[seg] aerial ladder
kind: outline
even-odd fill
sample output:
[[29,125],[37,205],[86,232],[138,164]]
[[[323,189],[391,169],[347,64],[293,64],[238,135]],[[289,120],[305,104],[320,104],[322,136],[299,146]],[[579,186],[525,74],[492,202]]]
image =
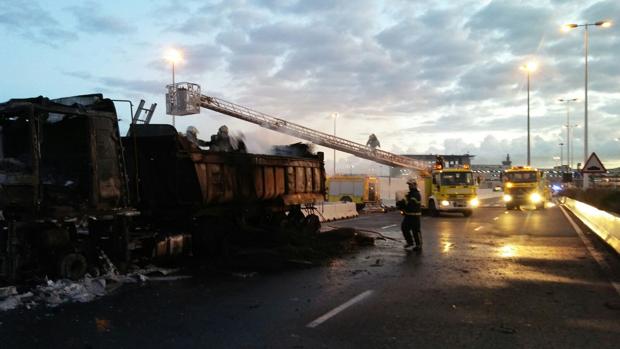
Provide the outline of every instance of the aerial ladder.
[[391,153],[386,151],[370,148],[362,144],[350,141],[340,137],[308,128],[301,125],[238,105],[216,97],[207,96],[200,93],[200,86],[192,83],[183,82],[167,86],[168,92],[166,96],[166,113],[172,115],[187,115],[200,113],[201,107],[253,123],[265,128],[300,138],[325,147],[343,152],[388,166],[407,168],[423,174],[428,174],[429,167],[426,162]]

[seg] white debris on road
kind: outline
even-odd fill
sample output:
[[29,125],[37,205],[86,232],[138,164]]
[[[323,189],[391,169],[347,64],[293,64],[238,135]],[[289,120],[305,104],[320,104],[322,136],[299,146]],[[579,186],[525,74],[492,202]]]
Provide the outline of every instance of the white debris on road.
[[82,279],[78,281],[73,281],[65,279],[55,280],[47,280],[43,285],[38,285],[29,291],[19,294],[15,286],[11,286],[0,288],[0,311],[11,310],[23,306],[29,309],[40,304],[44,304],[49,307],[55,307],[64,303],[73,302],[85,303],[106,295],[126,283],[147,282],[150,278],[154,281],[172,281],[190,278],[190,276],[168,276],[180,270],[162,268],[150,265],[145,268],[136,269],[126,274],[119,274],[114,272],[98,277],[92,277],[88,274]]

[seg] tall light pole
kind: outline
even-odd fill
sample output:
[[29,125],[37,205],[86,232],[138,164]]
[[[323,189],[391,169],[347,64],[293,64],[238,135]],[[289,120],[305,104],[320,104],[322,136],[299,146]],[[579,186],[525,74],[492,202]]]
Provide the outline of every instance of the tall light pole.
[[560,169],[562,169],[563,163],[563,148],[564,144],[562,141],[560,144],[559,142],[560,150]]
[[527,75],[527,166],[531,166],[531,148],[530,125],[530,74],[537,70],[537,64],[534,62],[529,62],[521,67],[522,70],[526,71]]
[[[339,115],[337,112],[336,113],[332,113],[331,115],[334,121],[334,137],[336,137],[336,121]],[[334,148],[333,153],[333,175],[336,175],[336,151]]]
[[560,102],[562,102],[566,103],[566,134],[567,156],[567,164],[569,169],[572,169],[572,156],[571,158],[572,152],[570,134],[570,115],[569,110],[570,112],[569,103],[572,102],[577,101],[577,98],[573,98],[571,99],[559,99]]
[[[175,77],[175,64],[180,63],[183,59],[182,52],[176,49],[168,49],[165,55],[166,60],[171,63],[172,67],[172,85],[175,92],[169,97],[173,99],[173,104],[176,104],[176,100]],[[172,120],[172,125],[175,126],[175,115],[173,111]]]
[[[562,31],[567,31],[579,27],[584,27],[584,41],[585,63],[585,73],[584,104],[584,165],[588,158],[588,88],[588,69],[589,29],[590,26],[599,26],[605,28],[611,27],[611,21],[598,21],[593,23],[577,24],[572,23],[562,26]],[[588,186],[589,178],[589,174],[585,173],[584,177],[583,187],[585,190]]]

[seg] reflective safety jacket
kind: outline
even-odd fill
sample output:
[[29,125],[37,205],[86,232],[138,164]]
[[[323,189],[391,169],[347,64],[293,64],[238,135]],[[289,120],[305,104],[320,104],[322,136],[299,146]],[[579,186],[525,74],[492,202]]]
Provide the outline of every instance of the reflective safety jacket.
[[413,215],[417,216],[421,215],[421,197],[420,192],[416,189],[409,191],[403,199],[397,202],[397,206],[401,211],[405,215]]

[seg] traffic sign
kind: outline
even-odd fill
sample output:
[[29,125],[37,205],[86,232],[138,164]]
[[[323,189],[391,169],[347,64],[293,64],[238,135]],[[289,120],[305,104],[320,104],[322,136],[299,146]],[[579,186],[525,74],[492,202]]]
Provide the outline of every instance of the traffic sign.
[[588,159],[583,167],[581,171],[583,173],[606,173],[607,171],[598,156],[593,152]]

